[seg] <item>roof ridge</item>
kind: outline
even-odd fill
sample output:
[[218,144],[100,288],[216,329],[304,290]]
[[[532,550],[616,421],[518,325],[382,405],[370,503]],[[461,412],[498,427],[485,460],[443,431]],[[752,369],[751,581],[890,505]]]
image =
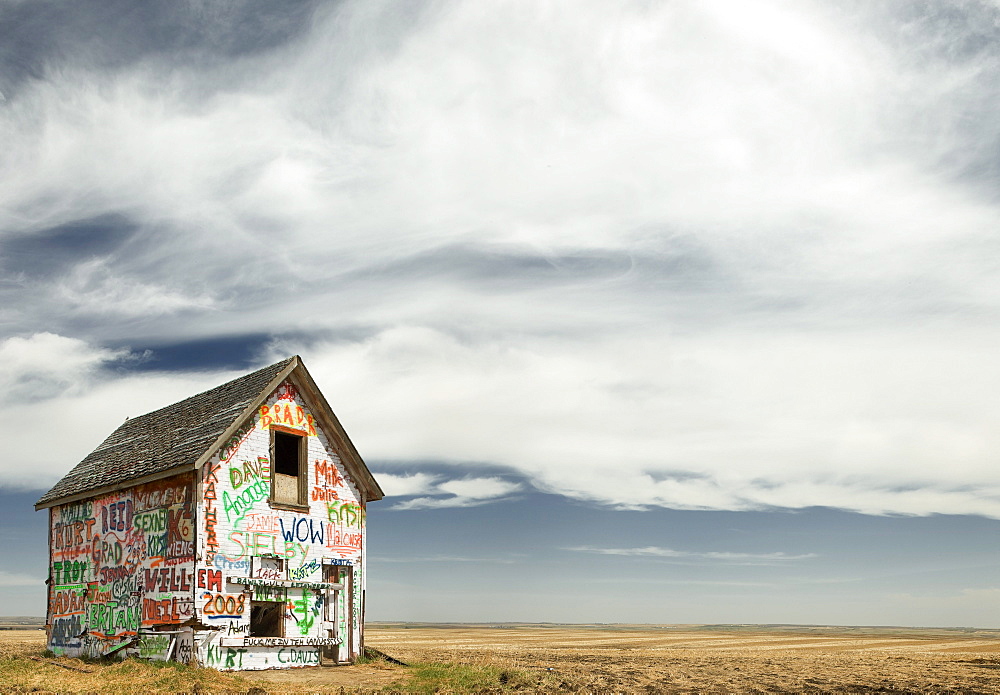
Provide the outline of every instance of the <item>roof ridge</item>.
[[266,371],[273,369],[279,371],[298,356],[293,355],[278,362],[263,367],[230,380],[224,383],[197,393],[161,407],[155,410],[151,411],[132,417],[127,417],[125,421],[131,421],[153,415],[180,405],[187,401],[197,400],[214,391],[221,390],[231,386],[238,382],[251,379],[260,373]]

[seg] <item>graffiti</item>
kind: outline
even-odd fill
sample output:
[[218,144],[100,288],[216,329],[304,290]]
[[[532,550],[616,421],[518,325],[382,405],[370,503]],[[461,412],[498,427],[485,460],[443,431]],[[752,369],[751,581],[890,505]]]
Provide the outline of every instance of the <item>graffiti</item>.
[[304,564],[298,568],[289,568],[289,578],[293,580],[301,580],[306,579],[309,575],[313,574],[320,569],[321,565],[319,561],[314,559],[308,563]]
[[311,649],[307,650],[291,648],[283,648],[278,650],[278,659],[279,663],[319,664],[319,649]]
[[206,539],[206,554],[208,559],[211,559],[218,548],[218,542],[215,530],[217,519],[215,510],[206,508],[205,513]]
[[110,531],[125,532],[132,526],[132,518],[134,507],[133,500],[129,499],[105,505],[102,509],[102,532],[106,533]]
[[245,518],[245,530],[250,531],[260,531],[278,533],[278,518],[270,514],[248,514]]
[[250,624],[247,622],[240,622],[233,620],[229,624],[226,633],[228,635],[240,634],[245,635],[249,635]]
[[194,553],[194,546],[193,541],[178,540],[168,543],[166,551],[166,557],[168,561],[176,561],[190,559]]
[[56,561],[52,563],[52,569],[53,579],[55,584],[64,584],[77,583],[82,581],[87,572],[88,565],[87,561],[78,561],[66,562]]
[[222,591],[222,575],[221,571],[215,571],[211,570],[199,569],[197,572],[197,587],[210,590],[214,589],[220,592]]
[[206,560],[211,561],[219,546],[215,528],[217,523],[217,519],[214,502],[217,498],[215,487],[218,482],[217,472],[222,466],[209,461],[204,467],[205,486],[203,495],[204,499],[204,507]]
[[164,533],[167,529],[167,509],[155,509],[148,511],[135,513],[133,517],[133,524],[135,528],[147,534],[154,533]]
[[175,660],[182,663],[191,663],[193,648],[192,642],[189,636],[182,635],[177,638],[178,642],[175,652]]
[[[141,624],[181,623],[193,614],[193,565],[181,562],[193,563],[193,527],[190,508],[191,480],[186,477],[140,485],[86,501],[53,508],[50,517],[53,542],[53,560],[50,566],[53,587],[49,609],[52,626],[49,643],[53,651],[72,656],[100,655],[108,650],[108,642],[137,634]],[[156,568],[168,553],[173,555],[175,567]]]
[[231,497],[227,491],[223,491],[223,507],[226,513],[227,519],[230,523],[240,520],[253,506],[257,502],[267,499],[270,494],[270,462],[268,458],[260,456],[254,461],[246,460],[242,461],[242,465],[230,466],[229,471],[229,479],[234,492],[243,486],[247,486],[236,497]]
[[220,646],[210,644],[207,648],[207,657],[208,665],[213,666],[220,667],[224,669],[241,669],[243,664],[243,655],[248,651],[245,649],[240,649],[226,648],[224,658]]
[[317,484],[332,487],[339,487],[344,485],[344,479],[340,474],[339,470],[335,463],[331,461],[316,460],[315,463],[316,478]]
[[[292,428],[302,435],[317,435],[316,421],[287,381],[235,432],[198,474],[189,473],[53,508],[49,519],[52,544],[49,648],[67,656],[100,655],[130,636],[141,636],[130,651],[146,658],[169,658],[227,669],[266,668],[314,665],[320,661],[320,647],[351,643],[344,655],[355,655],[359,644],[362,588],[359,561],[364,538],[365,510],[343,465],[325,439],[308,441],[309,479],[311,511],[274,510],[267,502],[273,475],[267,428]],[[270,601],[282,611],[281,638],[251,637],[250,601]],[[338,601],[337,621],[342,637],[328,637],[333,626],[323,622],[328,599]],[[148,632],[152,626],[199,625],[198,632]],[[355,566],[357,571],[329,570],[329,566]]]
[[146,547],[147,555],[152,558],[162,559],[166,555],[167,545],[166,535],[157,535],[155,536],[149,536],[146,541]]
[[258,480],[270,480],[270,462],[268,458],[261,456],[255,461],[244,460],[241,465],[230,466],[229,470],[230,484],[235,491],[245,483],[249,483]]
[[238,618],[242,617],[246,607],[246,594],[217,594],[209,592],[205,592],[200,596],[204,603],[201,611],[210,619],[229,618]]
[[259,411],[260,425],[262,429],[267,429],[274,425],[285,426],[304,431],[308,436],[316,436],[315,423],[312,414],[306,414],[302,407],[289,404],[282,405],[277,403],[272,406],[261,405]]
[[157,509],[145,512],[136,512],[133,517],[133,526],[140,532],[146,534],[146,553],[147,557],[163,558],[166,554],[167,546],[167,523],[168,515],[166,509]]
[[77,521],[87,522],[88,520],[93,521],[93,503],[89,500],[84,501],[75,502],[62,505],[59,509],[59,520],[61,524],[66,524]]
[[252,421],[247,421],[239,428],[220,450],[219,458],[223,461],[228,461],[237,452],[248,437],[254,430],[254,425]]
[[[242,559],[233,559],[226,555],[220,553],[215,555],[213,562],[214,566],[219,569],[232,570],[249,570],[250,564],[248,560]],[[204,570],[199,570],[200,572]]]
[[338,493],[334,490],[328,488],[316,487],[314,486],[311,491],[310,497],[312,501],[332,502],[340,500]]
[[132,601],[132,597],[139,595],[139,578],[137,574],[130,574],[100,586],[110,596],[110,600],[120,604]]
[[164,507],[181,506],[188,506],[191,499],[191,486],[186,482],[179,484],[171,481],[151,483],[133,490],[134,506],[136,512]]
[[190,597],[181,597],[174,596],[167,598],[159,599],[143,598],[142,619],[144,625],[161,624],[176,624],[182,622],[193,614],[193,607]]
[[96,519],[91,518],[57,522],[53,525],[52,538],[53,549],[57,551],[68,551],[72,554],[78,554],[86,551],[87,547],[93,540],[93,528],[96,523]]
[[290,612],[292,617],[295,621],[302,635],[308,635],[313,626],[317,615],[318,615],[322,605],[322,593],[312,598],[307,591],[303,591],[301,598],[295,601],[290,601],[286,606]]
[[356,527],[360,528],[364,523],[365,511],[362,506],[351,502],[341,502],[341,503],[326,504],[328,517],[330,522],[343,526]]
[[327,547],[334,549],[361,550],[362,545],[362,533],[346,533],[331,530],[328,536],[328,542]]
[[146,593],[156,591],[159,583],[159,592],[166,592],[189,591],[191,587],[191,578],[190,571],[186,568],[165,568],[161,569],[144,569],[144,584]]
[[99,547],[99,551],[95,560],[95,564],[100,564],[114,566],[121,565],[128,556],[126,552],[126,543],[119,539],[113,535],[107,535],[99,544],[95,544],[95,547]]
[[96,582],[88,583],[87,595],[86,599],[88,603],[95,603],[99,602],[104,603],[114,600],[110,587],[102,587]]
[[246,646],[334,646],[342,643],[342,638],[313,637],[291,638],[263,637],[247,637],[243,639]]
[[237,496],[231,497],[227,491],[223,491],[223,508],[229,523],[234,523],[240,520],[247,511],[257,502],[265,500],[270,496],[270,480],[258,479],[249,485]]
[[172,507],[167,510],[167,539],[166,558],[171,559],[184,559],[194,557],[194,542],[193,523],[189,507]]
[[140,658],[151,658],[164,657],[171,644],[172,640],[169,635],[147,635],[142,635],[142,639],[138,643]]
[[120,607],[112,603],[105,604],[93,604],[88,607],[87,621],[90,632],[106,638],[129,634],[135,634],[140,626],[140,608],[131,606]]
[[[230,669],[237,669],[242,668],[243,655],[248,651],[245,649],[237,649],[227,648],[227,655],[225,664],[223,668]],[[238,665],[236,662],[236,657],[238,657]]]
[[77,614],[64,618],[57,618],[52,621],[52,625],[50,639],[50,645],[63,648],[80,647],[80,637],[83,630],[81,619],[81,615]]
[[255,570],[254,574],[255,578],[278,580],[283,579],[283,573],[279,569],[271,567],[260,567]]
[[253,600],[258,601],[271,601],[283,603],[287,601],[287,589],[283,586],[259,585],[252,587],[253,591]]
[[84,584],[75,584],[77,585],[55,586],[53,592],[51,602],[51,612],[53,617],[63,617],[85,613],[86,607],[86,597],[87,591]]
[[287,544],[295,540],[302,542],[307,542],[324,544],[324,525],[322,521],[317,522],[311,518],[299,517],[289,522],[289,528],[286,530],[284,519],[279,519],[281,530],[281,534]]
[[320,589],[326,589],[337,588],[335,584],[326,582],[313,582],[301,581],[260,579],[248,577],[230,577],[230,582],[248,586],[279,586],[289,588]]
[[239,547],[238,558],[268,555],[284,558],[291,560],[300,556],[304,562],[308,552],[308,548],[300,543],[280,541],[274,533],[232,531],[229,535],[229,539]]
[[293,401],[297,399],[297,392],[294,386],[291,382],[285,381],[276,389],[275,394],[276,400],[288,400]]

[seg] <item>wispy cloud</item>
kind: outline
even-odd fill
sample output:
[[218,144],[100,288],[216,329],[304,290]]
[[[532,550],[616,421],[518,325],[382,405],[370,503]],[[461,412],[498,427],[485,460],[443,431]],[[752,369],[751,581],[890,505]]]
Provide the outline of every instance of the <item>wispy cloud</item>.
[[606,548],[587,546],[563,548],[568,551],[632,557],[648,557],[712,562],[720,564],[771,564],[805,560],[819,557],[815,553],[799,554],[787,554],[782,552],[760,553],[727,552],[709,551],[698,552],[692,551],[682,551],[654,546],[650,546],[634,548]]
[[123,277],[113,272],[108,261],[101,259],[95,259],[77,265],[69,277],[58,282],[56,289],[66,306],[79,313],[102,317],[113,316],[132,318],[171,315],[186,311],[214,309],[217,304],[208,296],[192,296],[179,288],[173,289],[155,284],[148,284],[137,278]]
[[501,564],[512,564],[523,561],[523,559],[490,557],[473,557],[442,555],[436,555],[432,556],[407,557],[393,556],[384,556],[377,558],[373,558],[373,562],[380,563],[436,563],[440,562],[449,563]]

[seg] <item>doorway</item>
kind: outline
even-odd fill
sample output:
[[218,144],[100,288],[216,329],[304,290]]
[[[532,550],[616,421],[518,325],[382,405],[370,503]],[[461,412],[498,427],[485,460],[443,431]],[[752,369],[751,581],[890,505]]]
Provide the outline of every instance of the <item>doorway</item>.
[[323,565],[323,581],[343,585],[343,590],[327,589],[324,611],[324,618],[329,626],[327,637],[340,638],[339,644],[325,645],[321,648],[322,662],[340,663],[350,661],[352,656],[354,614],[353,603],[353,566]]

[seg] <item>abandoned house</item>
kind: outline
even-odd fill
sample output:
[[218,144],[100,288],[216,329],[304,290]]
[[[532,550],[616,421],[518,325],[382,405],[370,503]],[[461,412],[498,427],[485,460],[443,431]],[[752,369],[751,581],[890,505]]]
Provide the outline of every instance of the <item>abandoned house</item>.
[[282,668],[351,662],[362,653],[365,605],[365,512],[367,503],[384,495],[297,355],[141,417],[127,420],[39,500],[35,509],[49,509],[48,648],[68,656],[128,655],[185,662],[228,670]]

